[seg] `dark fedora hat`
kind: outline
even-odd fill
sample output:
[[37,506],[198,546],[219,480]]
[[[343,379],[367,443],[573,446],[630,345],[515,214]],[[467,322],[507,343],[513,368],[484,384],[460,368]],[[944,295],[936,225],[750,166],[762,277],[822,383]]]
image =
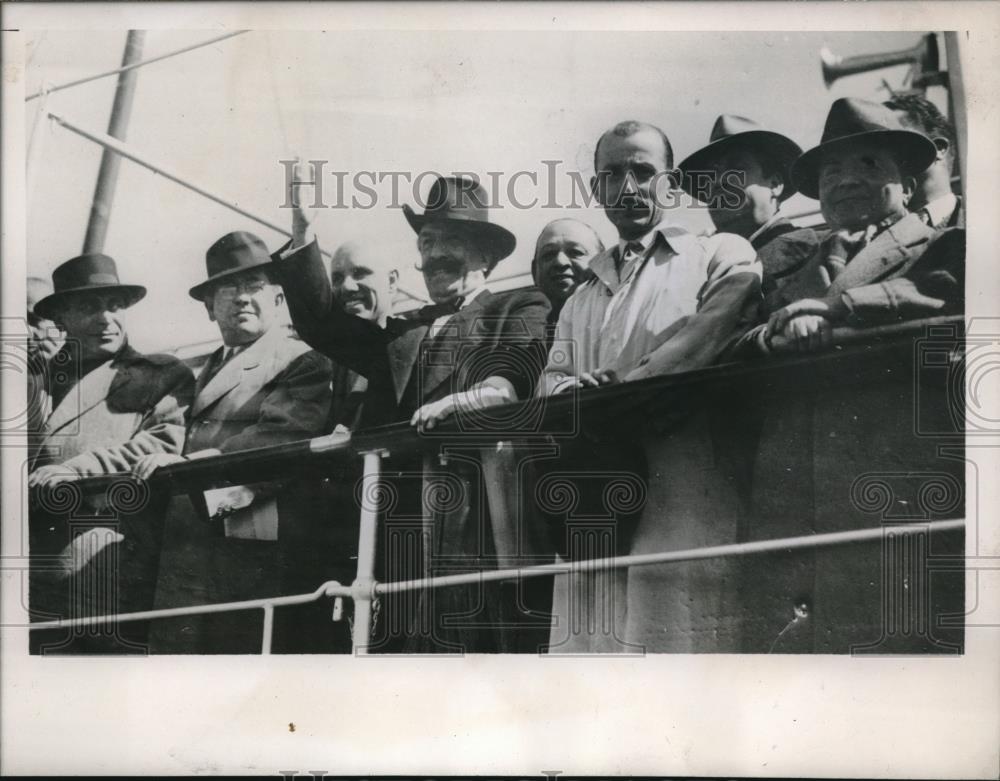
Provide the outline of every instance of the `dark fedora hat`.
[[254,234],[244,231],[236,231],[225,235],[213,244],[206,252],[206,264],[208,279],[191,288],[189,294],[198,301],[204,300],[205,295],[218,281],[246,271],[270,265],[271,257],[264,242]]
[[792,174],[799,191],[811,198],[818,198],[819,167],[824,154],[839,148],[848,147],[861,140],[878,142],[893,151],[904,175],[914,175],[923,172],[936,158],[936,148],[931,140],[921,133],[905,128],[896,113],[881,104],[855,98],[840,98],[833,103],[827,117],[820,144],[802,154],[793,165]]
[[66,300],[78,294],[96,292],[120,294],[125,300],[125,306],[132,306],[146,295],[146,288],[139,285],[122,284],[119,279],[115,261],[109,256],[99,253],[88,253],[73,258],[63,263],[53,271],[53,293],[41,299],[35,304],[34,311],[40,316],[51,319]]
[[801,148],[789,138],[776,132],[766,130],[753,120],[741,116],[724,114],[718,117],[710,134],[709,144],[697,150],[680,163],[679,168],[682,173],[682,187],[689,195],[693,195],[695,188],[693,173],[710,170],[722,155],[734,148],[746,148],[769,156],[779,168],[785,185],[778,201],[782,201],[794,194],[795,188],[791,176],[791,165],[802,153]]
[[439,177],[433,184],[428,194],[427,203],[424,214],[418,216],[408,204],[403,206],[404,214],[409,224],[417,233],[428,223],[442,222],[460,226],[469,230],[489,246],[497,261],[506,258],[515,250],[516,238],[511,232],[489,220],[489,210],[487,194],[484,188],[471,177]]

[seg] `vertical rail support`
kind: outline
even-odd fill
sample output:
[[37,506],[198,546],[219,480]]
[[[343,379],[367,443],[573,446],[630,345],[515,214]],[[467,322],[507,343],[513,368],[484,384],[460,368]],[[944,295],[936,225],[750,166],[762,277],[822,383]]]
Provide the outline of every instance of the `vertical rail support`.
[[381,473],[381,461],[385,451],[369,451],[364,454],[357,572],[355,581],[352,585],[354,608],[352,643],[355,655],[367,655],[372,627],[372,613],[374,593],[374,571],[377,536],[377,522],[382,491],[379,485]]
[[[110,213],[114,198],[120,162],[119,154],[104,148],[83,248],[84,253],[102,252],[108,228]],[[132,69],[119,74],[108,131],[108,135],[121,140],[125,140],[139,69]],[[142,58],[145,35],[144,30],[129,30],[122,62],[123,67],[139,62]]]
[[263,626],[261,655],[271,655],[272,651],[274,610],[274,604],[267,603],[262,606],[263,612]]

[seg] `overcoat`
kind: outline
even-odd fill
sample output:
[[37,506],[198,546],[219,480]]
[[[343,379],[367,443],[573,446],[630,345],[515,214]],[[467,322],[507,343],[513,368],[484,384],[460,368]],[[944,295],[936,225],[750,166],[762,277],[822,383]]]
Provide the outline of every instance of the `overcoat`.
[[[469,389],[489,376],[500,376],[512,383],[519,399],[531,398],[546,360],[545,329],[549,303],[538,289],[497,293],[484,290],[450,318],[434,339],[428,334],[437,313],[430,308],[387,320],[386,328],[346,313],[336,304],[315,242],[274,260],[275,273],[284,288],[292,319],[299,333],[313,347],[367,378],[368,386],[362,410],[361,428],[408,420],[420,406]],[[433,458],[391,458],[386,464],[399,500],[381,519],[379,570],[375,576],[382,580],[475,570],[511,560],[504,552],[516,551],[520,561],[531,563],[551,559],[551,549],[512,499],[517,464],[516,448],[508,443],[487,455],[477,446],[461,445],[443,466]],[[375,649],[420,651],[457,650],[472,652],[535,650],[546,638],[544,617],[549,601],[548,589],[535,583],[522,588],[513,584],[445,589],[425,593],[420,601],[384,599],[382,619],[376,627]],[[444,502],[433,499],[448,494]]]
[[[29,470],[45,464],[58,464],[82,477],[128,471],[144,454],[181,452],[184,439],[184,415],[192,396],[195,380],[189,369],[171,355],[143,355],[126,344],[115,357],[81,376],[72,344],[65,346],[30,383],[32,409],[46,413],[39,431],[29,439]],[[163,496],[153,494],[145,487],[123,479],[98,496],[79,496],[66,484],[54,493],[33,497],[29,522],[29,543],[33,561],[30,580],[31,606],[35,619],[75,616],[142,610],[151,607],[162,531]],[[33,652],[144,651],[145,627],[134,622],[89,633],[33,633]],[[85,541],[87,557],[72,568],[68,554]],[[58,402],[53,405],[53,393],[58,387]]]
[[[285,326],[275,326],[224,364],[222,347],[212,355],[199,377],[195,397],[189,412],[185,453],[213,450],[228,453],[306,439],[325,433],[331,400],[331,366],[327,358],[311,350]],[[168,519],[156,598],[157,608],[260,598],[279,594],[283,588],[284,539],[297,539],[295,525],[308,522],[305,516],[316,510],[317,492],[297,481],[287,484],[266,483],[249,486],[255,495],[251,504],[228,515],[223,522],[209,519],[201,493],[173,499]],[[155,652],[254,653],[260,650],[260,617],[246,612],[161,622],[151,635]]]

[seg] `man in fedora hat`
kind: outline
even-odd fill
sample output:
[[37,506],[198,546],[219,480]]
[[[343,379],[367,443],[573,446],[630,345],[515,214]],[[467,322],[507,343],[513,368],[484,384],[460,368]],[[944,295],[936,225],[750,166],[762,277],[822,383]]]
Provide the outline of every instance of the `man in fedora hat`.
[[[28,483],[33,493],[30,540],[32,556],[59,556],[61,566],[47,573],[33,566],[32,610],[64,615],[72,608],[75,615],[139,610],[150,607],[161,525],[145,506],[108,515],[104,499],[87,497],[85,504],[103,519],[81,525],[79,507],[67,513],[49,494],[61,481],[127,471],[147,454],[179,454],[184,442],[184,412],[191,400],[194,381],[191,372],[173,356],[141,354],[128,344],[125,311],[145,296],[145,287],[120,282],[113,258],[92,252],[72,259],[54,269],[52,291],[35,302],[34,315],[55,322],[65,334],[64,344],[48,363],[33,403],[46,412],[39,434],[31,442]],[[77,637],[71,646],[76,650],[127,650],[143,638],[143,627],[134,624],[117,627],[113,638]],[[62,641],[33,636],[33,650],[52,645],[69,650]],[[103,583],[106,577],[116,578],[111,584]],[[123,646],[114,639],[127,639]]]
[[[819,351],[831,345],[834,326],[862,327],[915,318],[962,313],[964,305],[964,230],[957,228],[935,231],[920,214],[909,211],[918,177],[931,165],[939,151],[927,136],[904,126],[895,112],[882,104],[844,97],[831,104],[820,143],[803,154],[793,165],[793,176],[801,193],[818,200],[830,231],[813,254],[787,265],[788,272],[765,297],[766,322],[747,334],[747,342],[756,356],[770,352],[770,339],[780,336],[801,352]],[[869,527],[872,515],[859,506],[845,513],[835,498],[853,495],[857,476],[883,473],[889,463],[897,474],[921,474],[954,471],[933,442],[914,435],[915,377],[907,372],[886,372],[876,383],[856,382],[850,373],[840,382],[813,382],[804,373],[791,390],[766,397],[761,405],[760,437],[752,462],[752,481],[744,539],[756,540]],[[846,551],[791,577],[747,562],[741,586],[763,608],[747,626],[745,651],[770,652],[787,624],[787,603],[776,595],[802,594],[819,606],[822,593],[838,592],[837,602],[822,609],[821,625],[842,628],[836,641],[823,640],[827,653],[853,652],[879,638],[850,628],[884,626],[884,606],[869,577],[883,565],[879,548]],[[923,633],[898,633],[882,646],[899,648],[928,639]],[[929,408],[924,399],[935,399],[936,390],[921,383],[920,416]],[[794,648],[811,634],[808,628],[804,634],[789,633],[788,648]],[[764,248],[780,257],[783,236]]]
[[[210,320],[217,324],[224,344],[212,355],[199,376],[188,415],[184,454],[151,456],[140,460],[133,471],[141,479],[148,479],[157,468],[175,462],[306,439],[325,433],[331,400],[329,360],[303,343],[284,322],[283,293],[271,276],[270,255],[262,240],[250,232],[238,231],[222,236],[206,253],[207,279],[190,289],[190,295],[203,304]],[[214,523],[191,521],[191,512],[172,515],[163,565],[181,551],[189,557],[170,565],[191,574],[185,587],[195,588],[201,599],[215,602],[271,596],[279,592],[279,539],[295,521],[297,496],[270,484],[246,486],[205,494],[206,508]],[[202,628],[201,652],[257,652],[260,636],[245,616],[216,616]],[[198,551],[192,551],[191,540],[203,541]],[[191,556],[200,556],[201,569]]]
[[[423,215],[405,206],[404,217],[417,235],[421,271],[433,304],[399,317],[388,317],[384,327],[345,312],[333,296],[317,247],[300,207],[293,208],[293,239],[288,251],[275,261],[276,273],[286,291],[293,323],[308,343],[368,378],[362,427],[403,420],[425,432],[451,416],[467,423],[488,407],[530,397],[545,360],[545,325],[549,304],[539,290],[493,293],[485,286],[492,270],[515,249],[515,236],[491,220],[486,192],[475,180],[458,176],[438,178],[432,185]],[[417,518],[422,515],[431,543],[423,550],[423,563],[386,562],[385,578],[396,579],[407,566],[432,575],[436,555],[474,559],[493,558],[507,551],[533,553],[532,540],[517,540],[513,521],[489,510],[504,503],[502,497],[483,498],[486,492],[505,492],[508,482],[488,477],[497,460],[488,455],[479,466],[457,463],[442,467],[435,459],[411,465],[429,486],[444,481],[467,497],[459,506],[437,511],[408,493],[406,501]],[[526,616],[519,608],[514,584],[488,585],[480,591],[472,587],[435,591],[433,608],[425,600],[420,609],[431,610],[432,628],[429,635],[415,628],[419,616],[411,613],[396,618],[408,626],[406,646],[412,650],[534,651],[537,646],[528,633],[515,628]],[[462,627],[443,623],[445,614],[477,614]],[[382,648],[398,648],[402,640],[390,637]],[[480,544],[480,527],[491,530]],[[383,616],[397,608],[387,603]],[[293,184],[292,204],[299,203]],[[383,551],[393,544],[383,539]]]
[[[843,97],[832,104],[820,144],[804,153],[793,165],[793,177],[800,192],[817,199],[831,232],[808,258],[798,258],[766,296],[768,323],[747,336],[760,349],[766,351],[769,338],[781,334],[803,352],[828,346],[834,324],[861,326],[963,311],[965,234],[959,227],[937,232],[921,215],[907,210],[916,188],[916,179],[935,161],[938,150],[926,135],[904,127],[895,112],[878,103]],[[783,241],[795,234],[777,239],[765,249],[781,257]]]
[[34,303],[34,315],[55,322],[65,333],[65,344],[49,363],[60,371],[51,371],[46,391],[52,407],[37,451],[32,455],[29,487],[49,486],[64,480],[129,470],[144,455],[154,453],[179,453],[183,444],[183,415],[192,395],[193,376],[178,359],[165,355],[141,355],[128,344],[125,311],[146,295],[144,286],[120,283],[114,259],[102,254],[85,254],[63,263],[53,273],[53,292]]
[[692,197],[707,204],[710,217],[717,230],[743,236],[758,250],[778,236],[797,229],[780,213],[780,206],[796,191],[790,175],[791,165],[802,151],[795,142],[783,135],[764,129],[751,119],[734,115],[720,115],[713,126],[708,144],[687,157],[679,166],[682,188]]

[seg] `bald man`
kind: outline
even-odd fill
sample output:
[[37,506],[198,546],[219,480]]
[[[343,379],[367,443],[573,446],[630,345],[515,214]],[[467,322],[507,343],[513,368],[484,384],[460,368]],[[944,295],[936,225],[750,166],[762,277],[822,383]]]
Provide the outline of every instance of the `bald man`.
[[547,344],[550,348],[562,307],[579,285],[587,278],[590,259],[606,249],[596,231],[589,225],[581,221],[569,218],[560,218],[547,224],[538,237],[531,266],[532,275],[536,285],[549,299],[551,306],[547,330]]
[[[333,255],[330,272],[333,299],[348,313],[384,326],[388,317],[392,312],[392,296],[398,276],[397,269],[385,269],[385,255],[376,244],[349,241],[340,245]],[[333,397],[330,422],[332,427],[353,430],[359,425],[363,401],[368,385],[367,378],[342,365],[334,364]]]

